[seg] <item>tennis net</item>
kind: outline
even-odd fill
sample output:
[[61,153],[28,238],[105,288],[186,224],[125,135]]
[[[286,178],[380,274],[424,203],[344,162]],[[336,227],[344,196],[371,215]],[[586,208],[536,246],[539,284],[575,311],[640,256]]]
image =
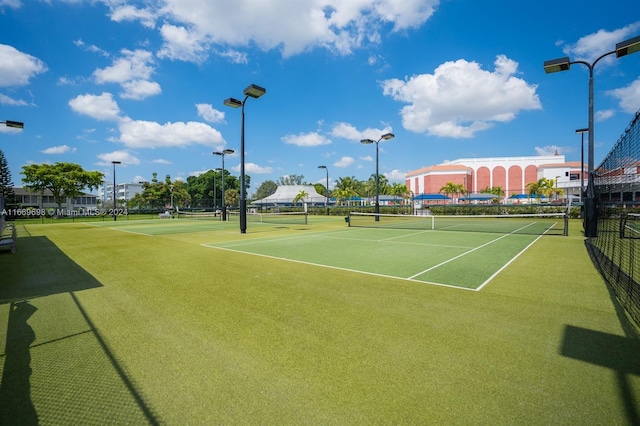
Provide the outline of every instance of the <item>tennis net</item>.
[[179,211],[177,217],[178,219],[201,220],[221,220],[221,215],[217,214],[213,212],[187,212]]
[[544,234],[561,235],[568,235],[568,216],[564,213],[533,214],[495,215],[440,215],[422,216],[350,212],[348,219],[349,227],[387,228],[398,229],[431,230],[473,232],[485,232],[503,234],[527,234],[540,235]]
[[621,238],[625,238],[640,239],[640,214],[636,213],[628,213],[621,217],[621,223],[620,227],[621,233]]
[[[246,213],[247,222],[271,223],[276,224],[308,224],[308,214],[305,212],[284,212],[280,213]],[[236,211],[227,211],[228,220],[239,221],[240,212]]]

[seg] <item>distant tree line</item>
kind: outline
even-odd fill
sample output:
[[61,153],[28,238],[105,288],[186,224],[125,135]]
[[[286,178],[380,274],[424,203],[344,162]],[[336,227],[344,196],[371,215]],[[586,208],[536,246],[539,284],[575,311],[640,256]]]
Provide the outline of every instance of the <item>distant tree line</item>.
[[[359,180],[354,177],[341,177],[334,181],[334,188],[329,193],[325,185],[318,183],[314,184],[305,182],[303,175],[289,175],[281,177],[276,181],[267,180],[258,187],[252,199],[260,199],[265,198],[275,193],[278,186],[285,185],[312,185],[315,189],[317,193],[323,196],[329,196],[336,199],[339,205],[355,197],[370,198],[375,197],[375,193],[376,183],[375,174],[372,174],[369,179],[365,181]],[[378,182],[378,191],[379,195],[389,195],[397,197],[399,200],[410,198],[411,194],[404,183],[390,183],[385,175],[379,175]],[[304,199],[301,193],[300,200]]]

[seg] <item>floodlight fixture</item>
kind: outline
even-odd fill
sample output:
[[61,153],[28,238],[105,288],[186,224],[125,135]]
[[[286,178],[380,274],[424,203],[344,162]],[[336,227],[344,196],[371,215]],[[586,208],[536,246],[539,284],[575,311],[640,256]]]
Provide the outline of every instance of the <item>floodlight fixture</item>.
[[389,140],[394,138],[396,136],[392,133],[387,133],[381,136],[382,141],[383,140]]
[[233,98],[228,98],[224,100],[224,105],[227,106],[234,108],[239,108],[243,106],[243,102],[237,99]]
[[[221,170],[222,181],[221,185],[222,197],[222,221],[227,221],[226,206],[225,193],[225,189],[224,156],[228,154],[232,154],[236,151],[232,149],[225,149],[221,151],[216,151],[212,152],[213,155],[217,155],[222,157],[222,168],[217,170]],[[214,185],[214,205],[215,203],[215,183]],[[215,174],[214,177],[215,179]]]
[[8,127],[20,129],[23,129],[24,127],[24,123],[22,122],[14,121],[10,120],[6,120],[4,121],[0,121],[0,123],[3,123]]
[[571,63],[569,57],[563,57],[555,59],[551,60],[544,61],[544,69],[546,73],[552,73],[569,70]]
[[111,162],[113,166],[113,220],[117,222],[117,210],[116,191],[116,170],[115,166],[121,164],[121,161],[114,161],[116,160],[112,161]]
[[620,58],[620,57],[640,51],[640,35],[628,40],[616,44],[615,53],[616,51],[616,57]]
[[240,183],[241,187],[240,192],[240,233],[246,233],[247,222],[246,201],[245,168],[245,105],[248,98],[258,98],[262,96],[266,93],[266,89],[260,86],[251,83],[243,92],[245,96],[243,101],[233,98],[229,98],[224,101],[224,105],[234,108],[242,108],[241,125],[240,164]]
[[245,88],[244,93],[245,95],[254,98],[258,98],[262,96],[266,93],[266,89],[263,88],[254,84],[252,84]]
[[616,49],[605,53],[596,58],[592,63],[582,60],[571,61],[569,57],[566,57],[544,61],[544,69],[546,73],[551,73],[569,70],[571,64],[581,64],[586,66],[589,70],[588,115],[588,179],[584,202],[584,231],[586,237],[596,237],[598,216],[597,211],[594,178],[594,67],[600,60],[615,53],[617,58],[636,52],[640,50],[640,35],[616,44]]
[[[392,133],[384,133],[377,141],[370,139],[363,139],[359,142],[366,145],[376,143],[376,170],[375,177],[376,187],[375,191],[376,193],[375,202],[375,206],[374,210],[376,214],[379,214],[379,142],[383,140],[389,140],[394,138],[396,136]],[[379,216],[375,215],[375,221],[379,221]]]

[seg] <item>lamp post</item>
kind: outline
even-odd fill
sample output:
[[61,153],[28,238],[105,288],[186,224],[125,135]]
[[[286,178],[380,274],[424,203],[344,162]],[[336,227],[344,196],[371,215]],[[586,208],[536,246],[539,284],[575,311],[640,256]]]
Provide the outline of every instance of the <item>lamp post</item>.
[[584,133],[588,133],[590,129],[586,128],[580,128],[582,129],[577,129],[576,132],[577,133],[581,134],[581,168],[580,177],[581,181],[580,192],[580,202],[583,202],[584,188]]
[[224,101],[224,105],[234,108],[242,108],[241,125],[241,144],[240,149],[241,153],[240,176],[241,185],[240,198],[240,233],[246,233],[246,214],[245,163],[245,149],[244,144],[245,134],[245,106],[246,102],[249,97],[257,99],[266,93],[266,89],[251,83],[244,91],[245,97],[243,101],[233,98],[228,98]]
[[115,169],[116,164],[121,164],[121,161],[112,161],[113,167],[113,220],[117,222],[117,213],[116,208],[117,210],[116,193],[116,171],[115,173],[116,167]]
[[24,127],[24,123],[22,122],[14,121],[10,120],[6,120],[4,121],[0,121],[0,124],[4,124],[8,127],[20,129],[23,129]]
[[317,167],[320,169],[325,169],[326,173],[326,191],[325,206],[327,209],[327,216],[329,212],[328,208],[329,192],[329,175],[327,166],[323,165]]
[[[363,144],[369,144],[376,143],[376,169],[375,178],[376,186],[375,191],[376,195],[374,212],[379,215],[379,142],[382,140],[388,140],[392,139],[396,136],[391,133],[386,133],[381,136],[377,141],[370,139],[362,139],[361,142]],[[375,221],[379,221],[379,216],[375,216]]]
[[589,114],[588,131],[589,135],[588,142],[588,179],[584,207],[585,216],[584,225],[585,237],[593,237],[597,236],[597,215],[595,198],[594,177],[594,93],[593,70],[596,64],[605,57],[615,53],[617,58],[640,51],[640,36],[638,36],[616,44],[615,50],[605,53],[600,56],[592,63],[580,60],[572,61],[567,57],[544,61],[544,69],[546,73],[551,73],[569,70],[571,64],[581,64],[586,66],[589,70],[589,101],[588,116]]
[[224,185],[225,181],[224,164],[224,156],[227,154],[233,154],[235,151],[231,149],[226,149],[222,151],[214,151],[212,155],[218,155],[222,157],[222,182],[221,186],[222,196],[222,221],[226,221],[226,207],[225,192]]

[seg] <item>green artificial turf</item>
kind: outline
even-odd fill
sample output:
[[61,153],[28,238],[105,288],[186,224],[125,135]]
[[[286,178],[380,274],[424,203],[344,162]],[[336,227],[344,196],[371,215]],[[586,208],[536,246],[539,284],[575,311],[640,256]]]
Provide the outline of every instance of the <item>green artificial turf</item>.
[[345,228],[342,217],[307,227],[262,227],[252,224],[246,235],[240,236],[236,224],[217,224],[211,228],[147,235],[82,224],[19,226],[18,253],[0,252],[0,322],[1,414],[37,418],[42,424],[156,424],[632,424],[640,420],[640,346],[635,330],[626,321],[588,257],[576,221],[568,237],[543,237],[478,293],[216,249],[202,245]]

